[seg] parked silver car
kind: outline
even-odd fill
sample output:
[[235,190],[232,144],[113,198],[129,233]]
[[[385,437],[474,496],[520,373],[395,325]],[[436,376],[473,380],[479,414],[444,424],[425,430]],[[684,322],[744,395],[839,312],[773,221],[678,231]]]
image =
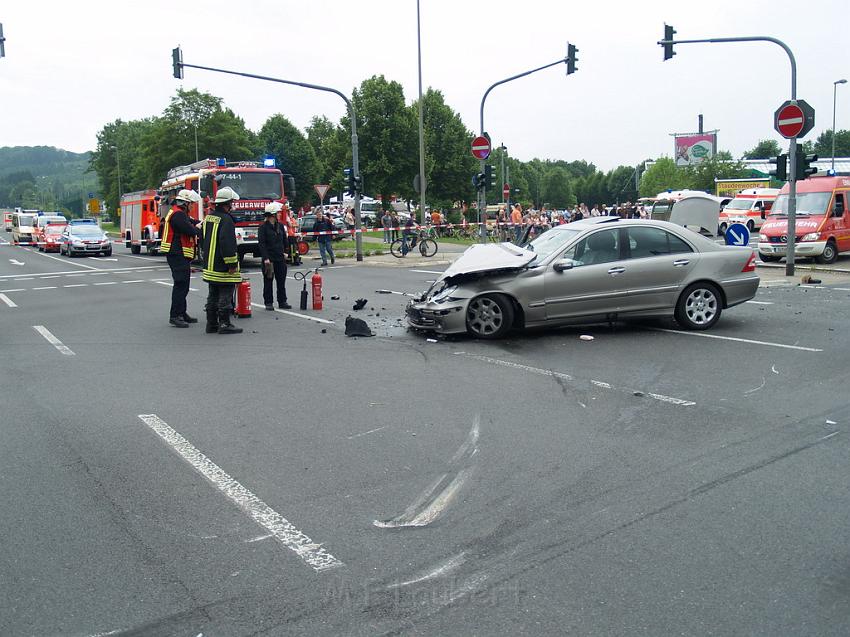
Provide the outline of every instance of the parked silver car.
[[755,269],[755,254],[751,248],[723,246],[681,226],[662,221],[626,220],[615,217],[597,217],[551,228],[522,248],[508,243],[472,245],[421,297],[411,300],[406,309],[410,326],[447,334],[467,332],[478,338],[499,338],[512,328],[673,316],[682,327],[701,331],[715,325],[723,310],[753,298],[760,284]]

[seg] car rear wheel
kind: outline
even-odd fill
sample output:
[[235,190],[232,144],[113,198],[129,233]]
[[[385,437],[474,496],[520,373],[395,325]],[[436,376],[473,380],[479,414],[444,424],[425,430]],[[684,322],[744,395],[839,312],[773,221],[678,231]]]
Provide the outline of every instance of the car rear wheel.
[[816,257],[816,261],[821,264],[829,264],[833,263],[837,260],[838,254],[835,243],[833,239],[829,239],[824,248],[822,255]]
[[678,301],[675,312],[675,317],[677,321],[683,328],[691,330],[706,330],[712,327],[719,320],[722,309],[721,295],[718,290],[713,284],[700,282],[693,284],[684,290]]
[[485,339],[496,339],[505,335],[513,325],[514,311],[510,301],[504,295],[496,294],[487,294],[472,299],[467,307],[466,316],[466,324],[468,332],[475,337]]
[[141,246],[139,245],[133,245],[131,244],[130,248],[131,254],[140,254],[141,250]]

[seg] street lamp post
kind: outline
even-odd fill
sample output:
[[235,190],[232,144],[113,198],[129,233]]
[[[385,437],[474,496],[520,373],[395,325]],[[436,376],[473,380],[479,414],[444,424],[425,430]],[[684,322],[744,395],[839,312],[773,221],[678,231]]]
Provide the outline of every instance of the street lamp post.
[[506,202],[505,198],[504,189],[504,184],[506,183],[505,164],[505,158],[507,147],[502,143],[498,149],[502,151],[501,158],[501,168],[502,190],[502,201],[503,207]]
[[841,79],[834,82],[833,118],[832,129],[832,142],[831,165],[831,169],[834,175],[835,169],[835,148],[836,126],[836,114],[837,92],[837,86],[840,84],[846,84],[848,79]]
[[419,98],[418,119],[419,147],[419,188],[420,200],[421,220],[422,226],[426,225],[426,205],[425,201],[426,191],[425,164],[424,123],[424,107],[422,89],[422,64],[421,41],[420,10],[420,5],[419,0],[417,0],[417,38],[418,60],[418,84]]

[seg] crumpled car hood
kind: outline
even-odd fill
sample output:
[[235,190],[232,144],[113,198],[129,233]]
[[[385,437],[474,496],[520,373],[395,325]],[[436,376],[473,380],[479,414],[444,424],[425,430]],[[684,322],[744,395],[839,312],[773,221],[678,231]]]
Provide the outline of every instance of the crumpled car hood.
[[535,255],[533,251],[522,248],[509,243],[489,244],[475,244],[471,246],[441,275],[440,280],[457,275],[524,267],[534,259]]

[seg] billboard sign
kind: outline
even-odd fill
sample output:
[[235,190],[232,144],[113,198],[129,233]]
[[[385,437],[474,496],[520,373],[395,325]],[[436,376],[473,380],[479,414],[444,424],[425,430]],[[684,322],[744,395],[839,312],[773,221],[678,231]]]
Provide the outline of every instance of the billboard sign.
[[716,146],[717,136],[716,131],[707,133],[679,134],[674,134],[674,153],[675,161],[677,166],[686,166],[695,165],[714,156],[716,152]]
[[734,179],[715,179],[715,194],[720,197],[734,196],[744,189],[765,188],[770,187],[770,177],[766,178]]

